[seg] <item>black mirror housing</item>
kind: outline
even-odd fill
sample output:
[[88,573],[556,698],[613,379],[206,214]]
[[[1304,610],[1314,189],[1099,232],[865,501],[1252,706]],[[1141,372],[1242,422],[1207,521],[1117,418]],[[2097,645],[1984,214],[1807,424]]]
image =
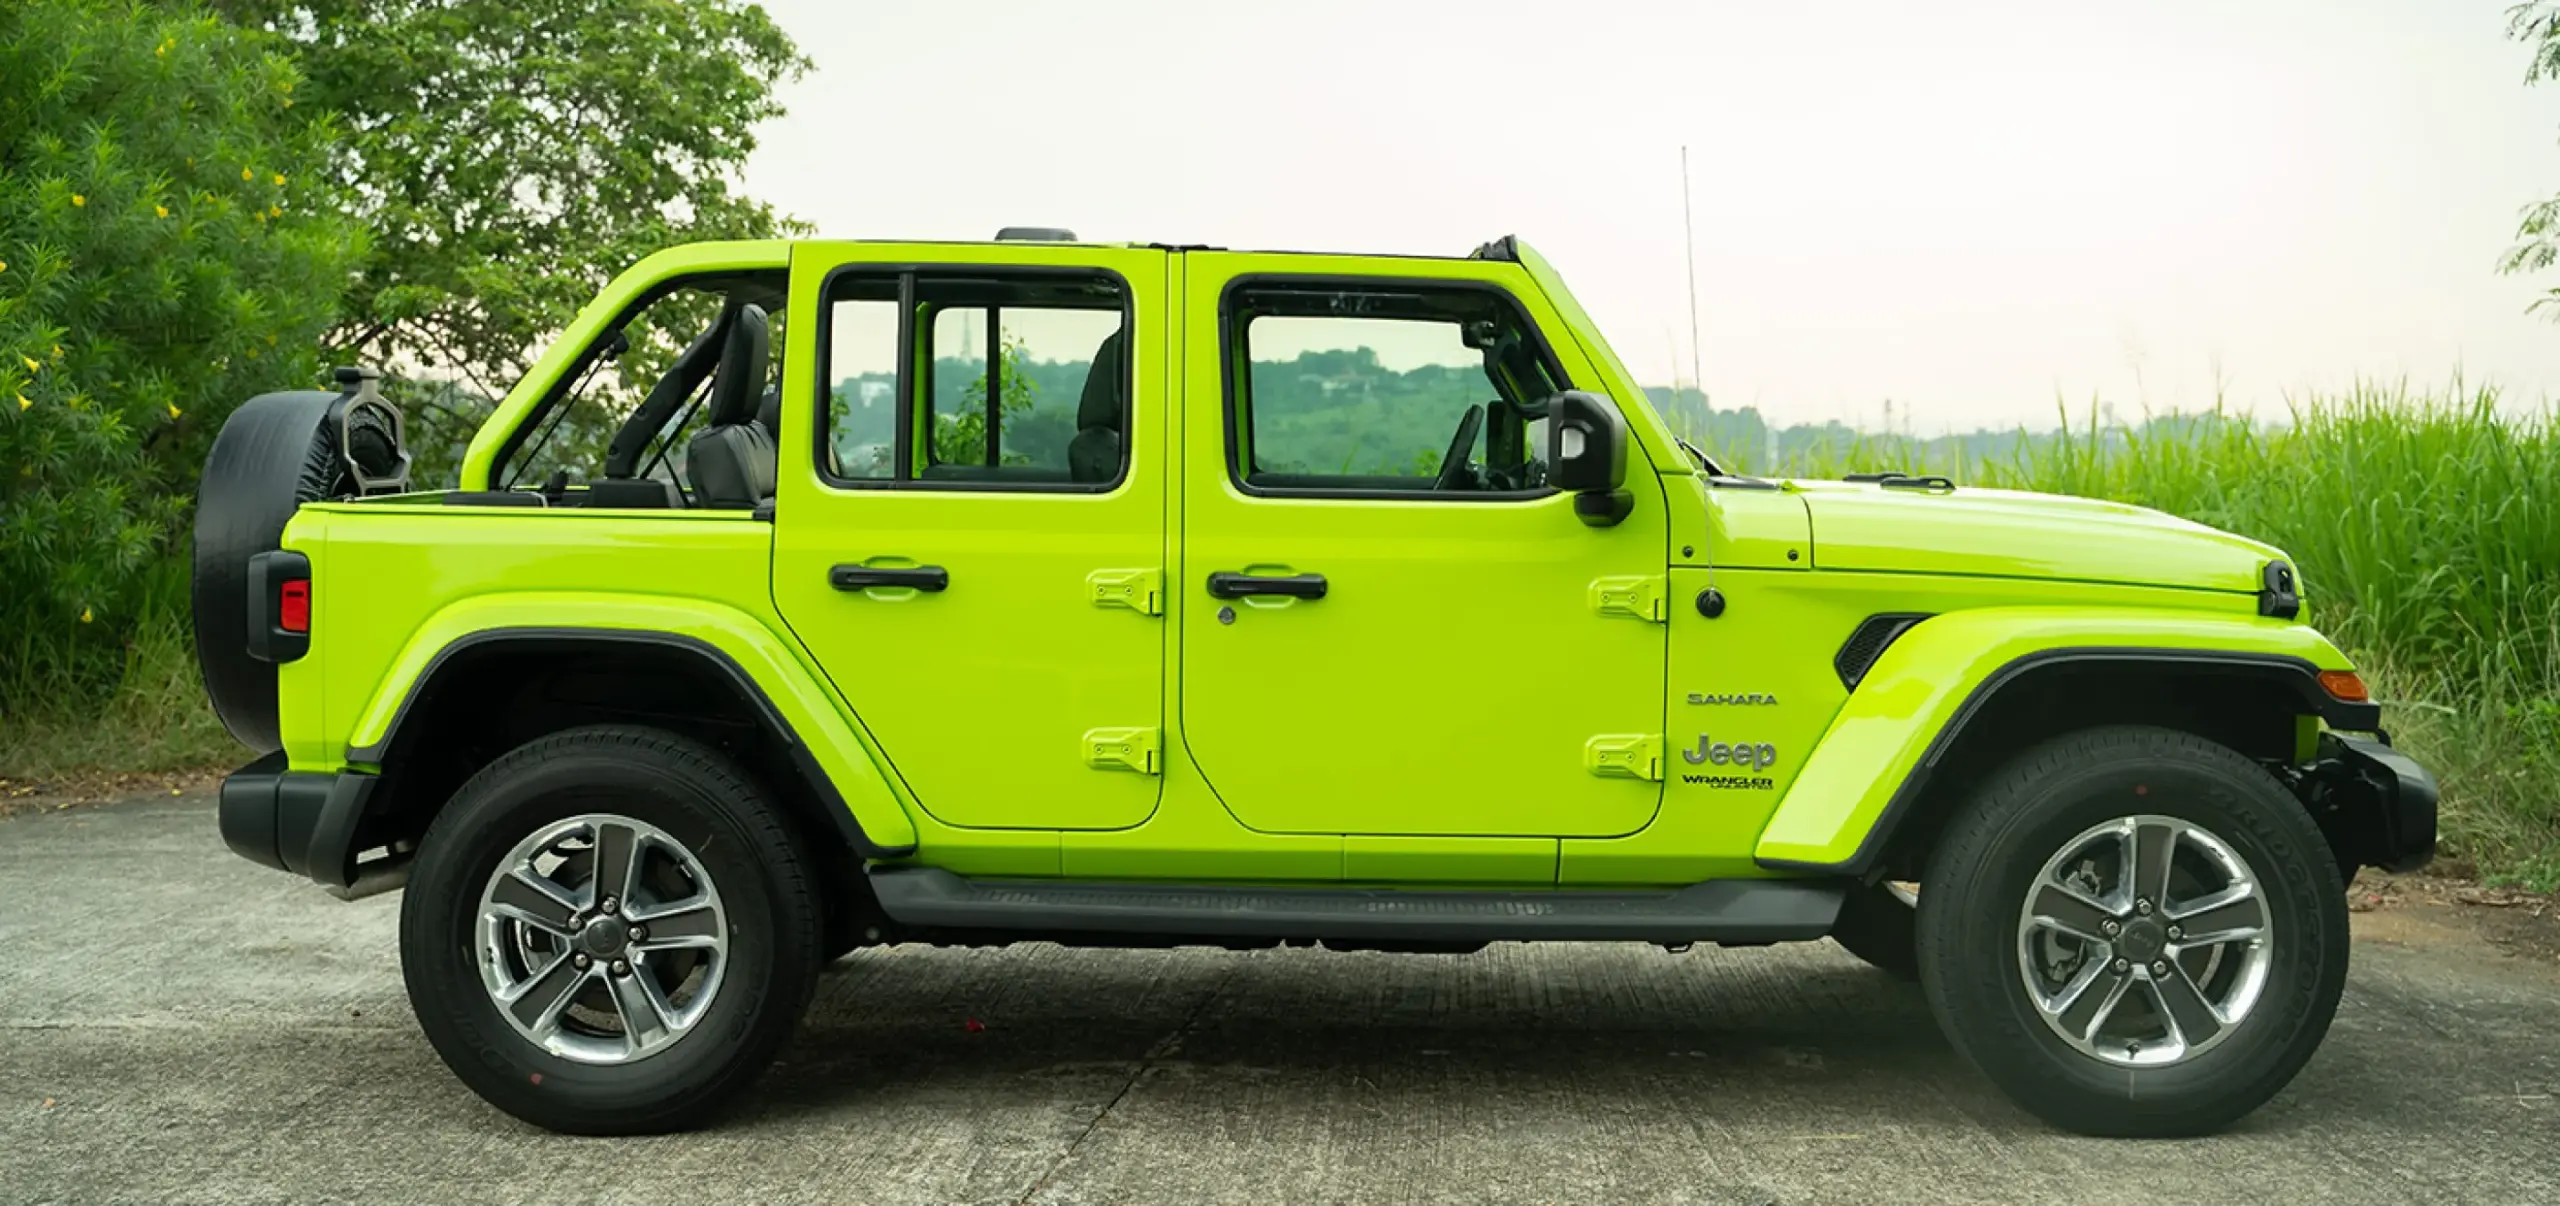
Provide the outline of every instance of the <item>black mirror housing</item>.
[[1628,432],[1622,415],[1608,399],[1583,391],[1565,391],[1551,400],[1548,416],[1547,483],[1575,494],[1575,512],[1588,526],[1611,527],[1625,519],[1632,509],[1632,494],[1623,488],[1626,471]]

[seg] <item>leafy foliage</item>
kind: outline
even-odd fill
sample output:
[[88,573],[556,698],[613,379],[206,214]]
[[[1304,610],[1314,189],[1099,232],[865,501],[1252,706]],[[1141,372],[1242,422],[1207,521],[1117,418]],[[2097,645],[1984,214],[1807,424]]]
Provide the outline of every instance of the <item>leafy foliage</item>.
[[781,112],[772,88],[808,67],[795,45],[759,6],[724,0],[219,0],[218,7],[239,23],[273,29],[290,41],[310,82],[307,99],[337,114],[347,130],[330,165],[348,212],[374,234],[331,340],[363,359],[454,376],[477,397],[501,397],[543,345],[615,273],[650,253],[683,241],[764,237],[797,228],[734,187],[733,178],[755,146],[754,125]]
[[277,386],[317,383],[316,352],[361,236],[331,208],[319,172],[335,129],[293,107],[301,78],[272,37],[235,29],[188,5],[143,6],[100,0],[23,0],[0,10],[0,290],[0,581],[0,631],[10,634],[0,707],[37,677],[87,679],[116,670],[155,566],[166,561],[210,438],[239,400]]
[[[2560,78],[2560,0],[2528,0],[2507,10],[2509,36],[2529,46],[2531,54],[2525,77],[2529,85]],[[2527,206],[2520,220],[2516,243],[2503,255],[2498,266],[2502,273],[2519,274],[2543,271],[2560,261],[2560,195]],[[2560,319],[2560,288],[2552,288],[2530,306],[2532,310]]]
[[[983,360],[978,362],[980,369],[947,404],[937,398],[932,435],[933,463],[984,466],[989,465],[986,448],[988,379]],[[1019,433],[1012,430],[1015,420],[1034,411],[1040,386],[1029,370],[1029,360],[1021,338],[1007,337],[1001,347],[1002,366],[999,411],[1000,465],[1026,465],[1034,463],[1032,455],[1020,449]],[[1056,459],[1063,462],[1063,444]],[[957,372],[946,379],[957,379]]]

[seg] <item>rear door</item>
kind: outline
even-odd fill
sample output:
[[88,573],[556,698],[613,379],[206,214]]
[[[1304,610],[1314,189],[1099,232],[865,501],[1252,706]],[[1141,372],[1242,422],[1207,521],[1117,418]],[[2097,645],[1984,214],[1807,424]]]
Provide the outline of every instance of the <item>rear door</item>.
[[1666,629],[1661,608],[1667,527],[1659,481],[1634,449],[1627,477],[1635,511],[1617,527],[1585,527],[1568,496],[1543,486],[1544,401],[1561,388],[1600,388],[1593,372],[1517,264],[1411,260],[1384,277],[1376,260],[1192,252],[1186,257],[1185,360],[1181,715],[1186,744],[1219,797],[1244,825],[1273,832],[1548,837],[1622,835],[1645,827],[1658,805]]
[[1164,639],[1158,584],[1165,551],[1165,254],[1155,251],[1082,246],[809,244],[795,252],[790,330],[811,333],[787,366],[771,587],[783,617],[842,693],[923,810],[949,825],[987,828],[1110,829],[1142,823],[1158,800]]

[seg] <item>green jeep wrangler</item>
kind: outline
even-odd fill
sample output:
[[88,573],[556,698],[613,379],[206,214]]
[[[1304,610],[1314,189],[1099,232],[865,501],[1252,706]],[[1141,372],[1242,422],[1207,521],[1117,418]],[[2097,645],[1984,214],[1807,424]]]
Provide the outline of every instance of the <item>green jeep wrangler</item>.
[[406,987],[425,1036],[459,1077],[500,1109],[558,1131],[622,1134],[690,1126],[747,1086],[783,1045],[828,959],[895,943],[1277,946],[1449,953],[1523,940],[1754,944],[1829,938],[1891,975],[1917,979],[1951,1042],[2028,1111],[2077,1132],[2147,1136],[2217,1129],[2276,1094],[2312,1054],[2339,1003],[2350,951],[2343,882],[2359,866],[2414,867],[2434,848],[2436,784],[2391,746],[2348,658],[2301,619],[2304,591],[2280,550],[2131,505],[1976,489],[1895,473],[1781,482],[1728,473],[1674,436],[1551,266],[1511,238],[1450,259],[1084,244],[1059,231],[1007,231],[992,243],[754,242],[681,246],[616,279],[500,404],[465,452],[458,490],[408,492],[400,417],[365,370],[341,370],[342,389],[263,395],[228,422],[205,468],[195,559],[202,671],[229,730],[264,756],[222,786],[219,830],[237,853],[353,896],[407,885],[399,927]]

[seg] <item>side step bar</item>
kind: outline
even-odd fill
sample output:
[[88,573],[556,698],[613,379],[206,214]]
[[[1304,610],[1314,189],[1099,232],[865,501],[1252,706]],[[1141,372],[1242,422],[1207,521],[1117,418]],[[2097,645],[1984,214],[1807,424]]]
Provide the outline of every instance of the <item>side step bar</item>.
[[1720,879],[1675,889],[1640,891],[1463,891],[1150,884],[964,879],[940,868],[873,868],[869,877],[883,912],[899,923],[915,927],[1040,932],[1102,932],[1180,936],[1435,941],[1550,940],[1757,943],[1815,939],[1830,933],[1849,881]]

